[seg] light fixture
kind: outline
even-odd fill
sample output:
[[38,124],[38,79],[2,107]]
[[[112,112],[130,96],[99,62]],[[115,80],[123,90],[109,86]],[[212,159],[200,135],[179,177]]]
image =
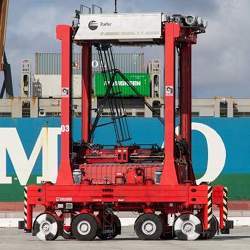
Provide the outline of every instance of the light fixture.
[[198,19],[194,16],[189,15],[191,16],[186,16],[185,19],[186,24],[190,26],[192,26],[196,24],[197,20]]

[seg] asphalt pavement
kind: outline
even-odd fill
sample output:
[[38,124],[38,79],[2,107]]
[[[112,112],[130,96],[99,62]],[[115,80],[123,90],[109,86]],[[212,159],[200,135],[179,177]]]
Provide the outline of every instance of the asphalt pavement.
[[122,234],[115,239],[107,241],[102,241],[98,239],[88,242],[84,242],[73,240],[65,240],[59,236],[55,241],[41,241],[33,236],[15,228],[0,228],[0,249],[7,250],[47,250],[51,249],[56,250],[65,250],[63,249],[72,250],[84,249],[91,250],[148,250],[146,249],[155,250],[163,249],[166,250],[186,250],[184,249],[193,250],[197,249],[202,250],[210,249],[218,250],[245,250],[250,249],[250,227],[237,227],[231,231],[231,235],[219,235],[210,240],[183,241],[175,240],[142,241],[137,238],[132,226],[127,227],[122,227]]

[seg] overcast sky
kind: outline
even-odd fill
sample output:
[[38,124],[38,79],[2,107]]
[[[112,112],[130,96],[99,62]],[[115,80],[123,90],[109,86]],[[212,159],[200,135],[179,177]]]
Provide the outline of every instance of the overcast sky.
[[[249,18],[250,4],[250,0],[141,0],[118,0],[118,10],[121,12],[144,12],[159,11],[171,14],[177,13],[186,14],[191,14],[203,17],[208,20],[208,24],[207,33],[199,36],[198,42],[193,51],[193,97],[200,97],[226,96],[245,97],[250,97],[250,30],[249,26],[250,22]],[[6,47],[8,59],[12,66],[12,71],[14,84],[15,94],[19,95],[20,69],[20,64],[22,59],[31,59],[34,63],[34,52],[59,52],[59,44],[55,38],[55,26],[60,23],[70,24],[75,10],[79,8],[80,3],[87,5],[95,3],[103,7],[104,12],[111,12],[114,8],[114,0],[109,0],[101,1],[97,0],[93,1],[67,0],[10,0],[9,17],[7,29],[7,43]],[[153,55],[157,58],[161,53],[159,49],[154,53],[151,48],[148,52],[147,59]]]

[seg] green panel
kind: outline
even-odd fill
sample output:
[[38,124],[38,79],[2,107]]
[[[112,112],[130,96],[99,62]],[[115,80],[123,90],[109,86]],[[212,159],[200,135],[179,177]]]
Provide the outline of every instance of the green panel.
[[[16,176],[12,176],[12,184],[1,184],[0,187],[0,202],[14,202],[23,201],[24,195],[24,187],[20,185],[20,184]],[[31,176],[29,180],[28,184],[36,184],[37,176]]]
[[[228,175],[223,175],[219,177],[218,177],[216,181],[211,184],[214,185],[223,185],[229,188],[229,199],[232,200],[250,200],[250,194],[249,190],[250,184],[250,174],[226,174]],[[23,201],[23,187],[22,185],[21,187],[19,182],[15,176],[13,176],[13,179],[12,184],[1,184],[0,187],[0,202],[12,202]],[[37,176],[31,176],[29,180],[29,184],[34,183],[36,183]]]
[[[150,95],[150,75],[145,73],[124,73],[125,76],[142,96],[149,97]],[[112,91],[116,96],[128,97],[137,95],[134,92],[121,77],[120,75],[116,75],[115,80],[115,82],[113,86]],[[107,88],[107,83],[104,79],[104,74],[99,72],[95,73],[94,82],[95,96],[100,97],[104,96],[106,92]],[[110,80],[109,78],[108,81]]]
[[234,200],[250,200],[250,191],[249,193],[250,187],[250,174],[226,174],[219,176],[213,184],[223,185],[227,187],[228,187],[229,192],[228,193],[229,195],[229,199]]
[[[222,185],[228,188],[229,191],[228,194],[230,200],[250,200],[250,191],[249,193],[250,185],[250,174],[239,174],[233,173],[231,174],[223,174],[218,177],[212,184],[213,186],[216,185]],[[198,179],[204,174],[196,174],[196,179]]]

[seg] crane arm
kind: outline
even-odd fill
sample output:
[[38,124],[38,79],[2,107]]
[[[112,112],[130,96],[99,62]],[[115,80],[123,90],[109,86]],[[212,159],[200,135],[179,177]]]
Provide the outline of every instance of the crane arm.
[[6,36],[6,26],[7,22],[8,10],[9,0],[0,0],[0,71],[3,70],[3,66],[4,62],[3,63],[4,55],[5,38]]

